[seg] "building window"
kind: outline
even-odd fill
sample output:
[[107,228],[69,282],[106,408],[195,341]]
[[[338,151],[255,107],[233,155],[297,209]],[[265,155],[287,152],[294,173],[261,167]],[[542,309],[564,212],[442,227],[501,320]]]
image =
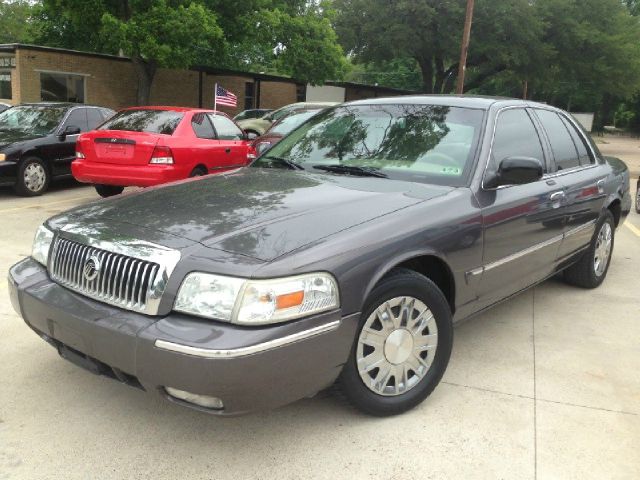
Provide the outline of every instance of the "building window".
[[246,110],[254,108],[255,102],[255,82],[245,82],[245,98],[244,109]]
[[41,92],[40,96],[42,101],[58,101],[65,102],[84,103],[85,99],[85,77],[81,75],[58,73],[47,73],[43,72],[40,74],[41,86]]
[[11,72],[0,72],[0,98],[5,99],[12,99],[11,75]]
[[299,102],[305,102],[306,100],[306,85],[298,84],[296,86],[296,101]]

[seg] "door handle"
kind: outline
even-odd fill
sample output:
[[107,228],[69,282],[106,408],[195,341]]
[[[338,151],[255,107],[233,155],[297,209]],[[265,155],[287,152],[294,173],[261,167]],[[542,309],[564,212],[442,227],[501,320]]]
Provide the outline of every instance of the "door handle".
[[231,152],[231,148],[226,148],[225,151],[225,153],[229,154]]
[[561,205],[562,201],[565,197],[565,193],[562,191],[552,193],[549,197],[553,208],[559,208]]
[[599,195],[600,194],[604,193],[605,189],[605,180],[603,179],[601,179],[596,182],[596,183]]

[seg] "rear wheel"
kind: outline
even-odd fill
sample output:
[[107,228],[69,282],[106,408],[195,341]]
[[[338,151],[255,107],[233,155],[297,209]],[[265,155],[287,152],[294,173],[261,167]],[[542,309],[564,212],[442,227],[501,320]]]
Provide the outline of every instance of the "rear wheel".
[[122,193],[125,187],[120,186],[106,185],[96,184],[94,186],[96,191],[100,196],[104,198],[114,196]]
[[207,174],[207,170],[203,167],[202,166],[198,166],[194,168],[190,174],[189,177],[192,177],[203,176]]
[[598,223],[590,245],[587,251],[579,261],[564,271],[564,278],[567,283],[584,288],[594,288],[599,286],[605,279],[610,263],[614,245],[615,223],[613,214],[607,209]]
[[448,364],[452,348],[453,330],[450,308],[443,294],[431,280],[411,270],[396,269],[378,284],[369,297],[360,322],[360,326],[349,358],[340,376],[338,385],[353,405],[366,413],[378,416],[387,416],[401,413],[414,407],[424,400],[438,384]]
[[15,187],[15,191],[19,194],[25,196],[36,196],[40,195],[46,191],[50,182],[50,173],[43,161],[36,157],[28,157],[22,161],[18,169],[18,175]]

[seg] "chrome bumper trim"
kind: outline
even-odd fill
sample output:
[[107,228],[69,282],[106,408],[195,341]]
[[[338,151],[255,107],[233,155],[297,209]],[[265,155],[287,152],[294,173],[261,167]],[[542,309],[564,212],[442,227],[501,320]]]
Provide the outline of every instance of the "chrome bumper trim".
[[274,349],[316,336],[337,329],[340,324],[340,319],[332,322],[279,338],[250,346],[233,349],[209,349],[185,345],[158,339],[155,342],[155,347],[165,350],[199,357],[204,358],[237,358],[252,355]]

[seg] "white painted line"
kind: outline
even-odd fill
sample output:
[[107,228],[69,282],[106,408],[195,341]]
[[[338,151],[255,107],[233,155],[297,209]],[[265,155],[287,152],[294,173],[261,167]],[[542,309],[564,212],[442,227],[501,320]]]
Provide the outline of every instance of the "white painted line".
[[640,230],[628,221],[623,224],[629,229],[629,230],[637,236],[640,237]]

